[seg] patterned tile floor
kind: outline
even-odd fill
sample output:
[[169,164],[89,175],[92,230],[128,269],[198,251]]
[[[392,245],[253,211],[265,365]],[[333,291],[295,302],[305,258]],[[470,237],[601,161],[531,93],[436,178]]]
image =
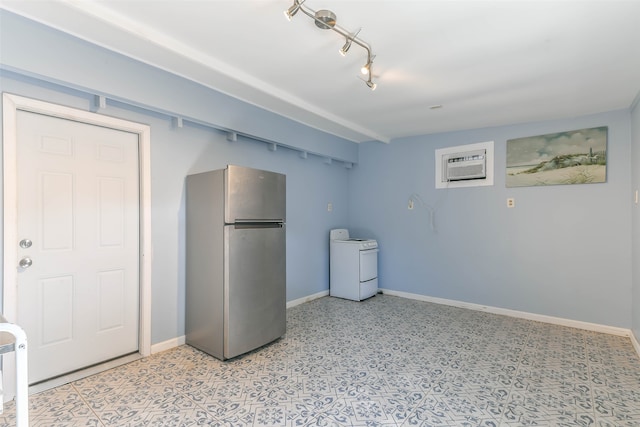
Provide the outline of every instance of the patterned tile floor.
[[[418,426],[640,426],[640,360],[629,339],[570,328],[388,296],[380,295],[360,303],[326,297],[289,309],[287,335],[275,343],[231,361],[221,362],[186,345],[30,397],[31,426]],[[0,425],[14,425],[12,402],[0,417]]]

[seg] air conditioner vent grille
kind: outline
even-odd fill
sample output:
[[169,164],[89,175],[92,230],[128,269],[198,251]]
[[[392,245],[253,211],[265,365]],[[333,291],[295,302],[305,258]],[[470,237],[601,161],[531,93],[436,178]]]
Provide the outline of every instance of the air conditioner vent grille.
[[486,179],[486,150],[476,150],[463,153],[459,153],[448,155],[443,158],[444,180],[449,181],[480,179]]

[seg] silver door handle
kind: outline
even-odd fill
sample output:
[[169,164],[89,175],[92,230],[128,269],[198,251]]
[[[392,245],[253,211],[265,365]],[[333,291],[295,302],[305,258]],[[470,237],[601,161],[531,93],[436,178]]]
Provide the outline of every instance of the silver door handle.
[[27,257],[23,257],[19,262],[19,265],[20,267],[25,269],[30,267],[31,266],[33,262],[31,258]]

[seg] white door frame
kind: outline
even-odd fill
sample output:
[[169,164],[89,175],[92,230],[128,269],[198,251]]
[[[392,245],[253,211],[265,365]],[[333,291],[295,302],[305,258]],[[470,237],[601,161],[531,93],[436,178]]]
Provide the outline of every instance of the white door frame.
[[[17,111],[27,111],[138,134],[139,138],[140,208],[140,247],[139,260],[140,264],[139,353],[143,356],[151,355],[151,247],[150,146],[150,126],[32,99],[12,94],[3,93],[3,163],[4,209],[3,304],[3,315],[10,322],[15,323],[17,319],[17,266],[18,259],[17,240],[17,160],[16,152],[17,138]],[[5,398],[10,397],[8,391],[14,390],[15,368],[13,354],[3,359],[3,376],[10,381],[5,381]]]

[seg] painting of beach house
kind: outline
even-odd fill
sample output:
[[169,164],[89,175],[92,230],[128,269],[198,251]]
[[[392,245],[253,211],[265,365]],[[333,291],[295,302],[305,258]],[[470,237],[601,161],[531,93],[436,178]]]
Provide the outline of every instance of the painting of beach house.
[[608,126],[576,130],[507,140],[506,187],[537,186],[571,184],[606,183],[607,147]]

